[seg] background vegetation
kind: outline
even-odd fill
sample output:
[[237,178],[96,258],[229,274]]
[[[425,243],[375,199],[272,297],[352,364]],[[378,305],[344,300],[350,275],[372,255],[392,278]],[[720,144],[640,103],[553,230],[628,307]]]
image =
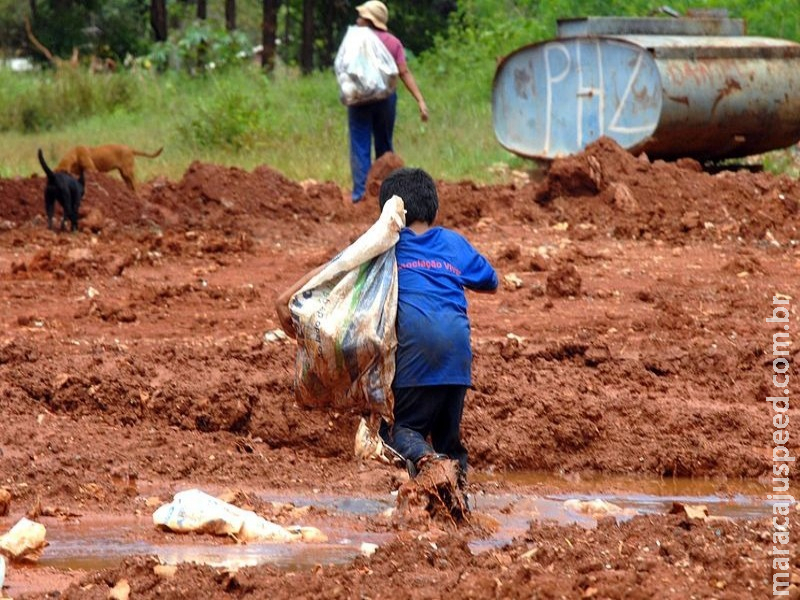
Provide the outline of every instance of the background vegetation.
[[[39,173],[35,152],[39,146],[53,163],[72,145],[124,142],[147,151],[166,146],[161,158],[138,161],[141,180],[161,175],[178,180],[193,159],[250,168],[266,163],[294,179],[334,180],[344,186],[349,184],[346,113],[339,102],[335,79],[329,68],[330,48],[321,37],[314,46],[316,68],[307,74],[300,66],[298,30],[303,8],[334,4],[346,15],[339,32],[355,19],[354,2],[281,2],[278,23],[279,50],[275,70],[267,74],[252,52],[261,34],[262,2],[238,0],[236,30],[223,26],[223,1],[209,3],[207,20],[195,20],[194,2],[169,2],[170,34],[167,42],[156,43],[149,28],[147,2],[133,0],[39,1],[33,31],[56,56],[66,60],[72,46],[81,48],[81,65],[53,67],[32,47],[23,30],[28,3],[0,0],[0,27],[7,57],[22,54],[39,58],[40,67],[30,72],[0,71],[0,177]],[[528,168],[531,164],[502,150],[494,137],[491,121],[491,86],[497,59],[523,45],[554,37],[557,18],[593,15],[658,15],[657,5],[639,0],[552,0],[462,0],[458,2],[415,3],[386,0],[391,12],[390,26],[409,46],[410,64],[429,105],[431,120],[423,125],[410,96],[401,88],[395,149],[408,163],[423,166],[442,179],[488,182],[500,179],[508,168]],[[726,7],[730,16],[747,20],[749,34],[800,40],[800,19],[785,17],[796,13],[796,0],[729,0],[725,2],[701,2],[703,9]],[[767,166],[797,174],[795,155],[782,152],[766,157]],[[60,8],[80,15],[58,21],[59,27],[37,29],[46,13]],[[115,71],[91,70],[90,56],[114,58]],[[677,2],[670,7],[682,14],[699,3]],[[424,4],[437,15],[427,18],[412,6]]]

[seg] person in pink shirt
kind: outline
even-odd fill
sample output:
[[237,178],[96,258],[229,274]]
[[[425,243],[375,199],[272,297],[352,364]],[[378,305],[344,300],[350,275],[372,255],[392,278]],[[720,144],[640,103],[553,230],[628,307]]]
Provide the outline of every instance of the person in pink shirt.
[[[352,200],[355,204],[364,198],[366,188],[366,181],[372,162],[372,146],[374,141],[375,159],[388,152],[393,152],[393,134],[396,116],[397,92],[386,98],[378,101],[348,107],[348,120],[350,143],[350,160],[353,183]],[[356,7],[358,14],[356,22],[358,26],[369,27],[380,39],[394,59],[398,69],[398,75],[417,102],[422,121],[427,121],[429,116],[427,106],[413,75],[407,66],[403,44],[398,38],[388,31],[388,10],[385,4],[378,0],[370,0]]]

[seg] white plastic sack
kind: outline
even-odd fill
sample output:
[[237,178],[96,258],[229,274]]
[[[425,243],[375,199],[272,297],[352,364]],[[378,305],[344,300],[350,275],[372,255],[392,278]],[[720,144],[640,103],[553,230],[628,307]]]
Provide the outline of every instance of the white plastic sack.
[[14,560],[35,562],[39,559],[44,549],[49,544],[46,540],[46,529],[44,525],[26,518],[22,518],[6,533],[0,536],[0,553],[4,554]]
[[295,527],[287,528],[269,521],[251,511],[242,509],[196,489],[176,493],[172,502],[161,506],[153,514],[153,521],[156,526],[180,533],[192,532],[231,536],[242,542],[257,541],[291,542],[296,541],[326,541],[327,537],[314,527]]
[[396,89],[398,71],[397,66],[391,54],[375,33],[368,27],[350,25],[338,50],[334,63],[334,69],[340,89],[340,99],[344,105],[354,105],[379,100],[390,96]]
[[378,220],[372,227],[331,261],[291,298],[289,305],[298,341],[295,378],[295,389],[298,402],[304,406],[319,407],[345,406],[364,408],[392,423],[393,401],[391,386],[395,370],[397,291],[397,272],[394,248],[405,222],[405,213],[402,199],[395,195],[386,203]]

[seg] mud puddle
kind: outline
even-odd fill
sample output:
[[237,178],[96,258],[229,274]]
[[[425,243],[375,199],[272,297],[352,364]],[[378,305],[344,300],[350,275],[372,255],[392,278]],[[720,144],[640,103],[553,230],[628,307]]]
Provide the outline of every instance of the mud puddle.
[[[329,538],[326,544],[251,543],[239,545],[213,537],[154,532],[151,516],[104,518],[98,522],[43,519],[49,544],[37,566],[68,570],[91,570],[116,566],[125,557],[136,555],[154,555],[166,564],[193,562],[219,567],[233,568],[266,564],[286,570],[306,569],[318,564],[345,564],[361,553],[363,542],[381,545],[393,537],[392,533],[358,531],[357,523],[395,507],[394,495],[372,498],[313,494],[305,496],[259,494],[264,501],[291,502],[297,507],[314,506],[327,512],[326,524],[320,526]],[[674,502],[706,505],[710,515],[742,519],[760,518],[771,514],[771,505],[767,504],[765,487],[755,482],[737,482],[735,486],[713,482],[671,480],[659,481],[631,479],[569,480],[534,474],[519,474],[476,477],[484,491],[472,496],[473,511],[491,517],[499,524],[493,537],[471,543],[472,551],[479,552],[502,546],[526,531],[530,521],[536,520],[593,527],[597,519],[578,510],[571,501],[603,500],[623,510],[614,517],[624,521],[638,514],[662,514],[668,512]],[[491,490],[493,482],[513,483],[520,491],[512,493]],[[6,531],[13,523],[4,518],[0,525]]]

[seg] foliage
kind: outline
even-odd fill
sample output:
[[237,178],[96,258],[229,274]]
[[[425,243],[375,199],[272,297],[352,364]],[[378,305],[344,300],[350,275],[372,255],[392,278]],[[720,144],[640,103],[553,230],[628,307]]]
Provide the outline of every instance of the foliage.
[[44,131],[88,117],[112,113],[121,110],[136,110],[139,105],[139,85],[134,75],[127,73],[110,76],[94,76],[83,70],[64,69],[56,74],[17,74],[0,71],[0,103],[7,108],[0,115],[0,131],[16,130],[29,133]]
[[149,13],[145,4],[137,0],[117,0],[112,2],[105,2],[101,11],[95,16],[96,22],[95,34],[93,37],[94,53],[101,57],[109,57],[119,61],[125,59],[128,55],[137,56],[146,52],[149,48]]
[[[195,22],[196,4],[193,0],[167,2],[169,27],[172,41],[167,47],[154,48],[149,22],[148,3],[141,0],[37,0],[33,24],[34,33],[56,56],[67,58],[76,47],[82,54],[113,58],[119,63],[128,56],[139,57],[149,54],[152,61],[161,66],[198,64],[192,54],[204,49],[193,37],[203,36],[209,44],[218,39],[225,48],[242,47],[251,48],[262,41],[262,2],[258,0],[237,0],[238,39],[225,41],[216,24],[223,22],[224,2],[210,2],[208,6],[209,24],[198,26]],[[508,53],[512,47],[554,36],[557,18],[597,15],[645,16],[658,13],[658,5],[649,0],[442,0],[423,2],[413,0],[389,0],[390,28],[404,43],[410,54],[441,53],[440,67],[454,59],[465,63],[471,59],[490,60]],[[684,13],[693,8],[710,9],[726,8],[731,17],[747,19],[749,34],[790,39],[800,41],[800,19],[787,17],[796,13],[798,0],[678,0],[670,4],[677,12]],[[315,28],[314,68],[325,69],[330,66],[346,27],[355,21],[357,0],[332,0],[312,3]],[[282,0],[278,21],[279,57],[285,65],[297,65],[302,37],[303,10],[307,3],[302,0]],[[26,51],[27,42],[23,26],[23,16],[30,14],[32,4],[15,0],[0,0],[0,45],[8,55]],[[187,43],[179,49],[174,47],[181,39]],[[27,52],[43,58],[28,47]]]
[[229,32],[212,19],[203,21],[195,21],[184,30],[173,33],[168,42],[154,44],[151,53],[145,58],[159,71],[164,71],[170,68],[181,69],[193,74],[206,71],[208,69],[224,69],[252,58],[252,48],[246,36],[240,31]]
[[137,55],[148,47],[149,24],[147,7],[137,0],[108,0],[68,1],[48,0],[37,2],[37,9],[31,20],[34,36],[57,57],[67,58],[71,55],[73,48],[77,48],[81,55],[93,55],[112,58],[121,62],[128,54]]
[[179,123],[177,129],[183,143],[198,148],[219,147],[227,149],[240,150],[254,147],[255,140],[266,133],[264,115],[267,108],[266,95],[266,79],[257,72],[254,77],[246,72],[240,72],[225,78],[209,76],[197,101],[186,116]]
[[[96,76],[81,70],[66,72],[10,73],[0,70],[0,102],[6,109],[0,116],[0,161],[4,174],[36,170],[35,149],[39,144],[55,155],[77,142],[96,143],[118,140],[146,146],[158,140],[168,148],[158,164],[145,162],[141,169],[159,168],[178,178],[191,161],[199,159],[249,168],[266,163],[294,179],[332,179],[346,186],[349,181],[346,111],[339,102],[335,79],[327,68],[302,77],[295,68],[283,61],[269,79],[240,56],[248,54],[243,40],[227,39],[215,16],[204,23],[191,22],[184,31],[170,23],[171,40],[150,53],[148,60],[166,71],[144,70],[147,60],[130,61],[130,70]],[[640,0],[619,1],[535,0],[459,0],[458,10],[449,15],[446,31],[433,32],[433,46],[418,53],[409,51],[409,64],[432,112],[430,121],[422,124],[411,96],[400,86],[395,148],[410,164],[423,165],[439,178],[493,181],[496,162],[521,168],[528,163],[500,148],[492,129],[491,88],[497,59],[524,45],[554,37],[557,18],[610,14],[647,15],[652,6]],[[797,38],[797,20],[773,18],[773,22],[763,19],[750,22],[750,34]],[[797,173],[797,151],[793,155],[777,154],[763,158],[765,168]],[[761,0],[727,2],[731,16],[749,18],[768,3]],[[392,26],[421,26],[422,12],[401,12],[391,0]],[[334,0],[328,4],[344,6],[343,23],[352,23],[354,1]],[[184,2],[170,2],[186,11],[174,18],[187,19],[190,13]],[[198,76],[198,62],[217,66]],[[691,4],[687,2],[672,6],[681,13]],[[222,3],[209,3],[209,17],[217,7]],[[167,68],[179,64],[180,72]],[[775,0],[786,11],[786,3]],[[710,0],[703,7],[714,7]]]

